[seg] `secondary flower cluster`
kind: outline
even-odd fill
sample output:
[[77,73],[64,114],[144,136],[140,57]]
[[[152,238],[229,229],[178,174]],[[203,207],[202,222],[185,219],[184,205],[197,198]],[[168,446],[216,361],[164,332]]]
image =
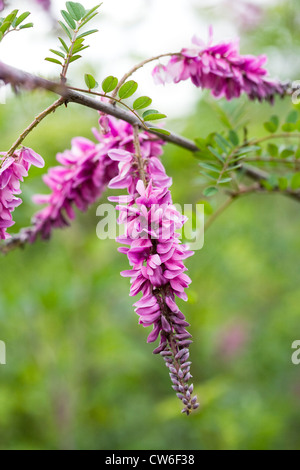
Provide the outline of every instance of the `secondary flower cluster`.
[[125,235],[117,238],[118,242],[127,246],[119,248],[120,252],[126,254],[132,268],[120,274],[131,279],[130,296],[142,295],[141,299],[134,304],[140,322],[145,327],[154,326],[148,337],[148,342],[155,342],[160,335],[160,345],[153,351],[162,355],[168,368],[174,389],[184,405],[183,412],[188,414],[199,406],[196,397],[192,397],[193,385],[188,384],[190,377],[189,346],[191,342],[191,335],[186,330],[188,324],[175,302],[175,296],[187,301],[185,290],[191,282],[190,278],[185,274],[186,268],[182,261],[193,254],[180,241],[176,230],[182,227],[186,219],[174,208],[169,188],[173,182],[166,174],[163,165],[155,156],[142,154],[138,157],[131,152],[119,150],[111,150],[108,155],[112,160],[119,162],[119,173],[109,184],[109,188],[127,189],[128,195],[112,197],[108,200],[122,204],[116,207],[120,212],[119,223],[125,225]]
[[216,45],[212,45],[212,31],[210,31],[210,37],[209,44],[206,46],[203,41],[195,36],[192,41],[194,47],[182,49],[182,53],[172,56],[167,66],[159,65],[155,67],[152,73],[156,84],[177,83],[190,78],[195,86],[203,88],[210,89],[214,97],[226,97],[227,101],[239,97],[244,91],[251,100],[258,99],[259,101],[266,100],[273,103],[275,95],[284,96],[287,87],[277,80],[272,80],[267,77],[268,72],[263,66],[267,60],[266,56],[240,55],[238,41],[221,43]]
[[[40,6],[46,10],[49,10],[51,6],[51,0],[35,0],[35,2],[39,4]],[[1,11],[5,8],[6,4],[7,3],[3,0],[0,0],[0,11]]]
[[[45,208],[33,217],[33,228],[27,230],[25,235],[33,243],[39,233],[44,240],[49,238],[53,229],[65,227],[75,218],[74,206],[83,212],[100,198],[107,185],[117,174],[117,163],[107,156],[110,149],[125,149],[133,152],[133,144],[132,127],[127,123],[111,118],[101,116],[100,123],[102,134],[94,128],[93,133],[100,143],[97,144],[85,138],[75,138],[72,142],[72,149],[57,155],[57,160],[61,165],[50,169],[48,174],[44,176],[44,181],[52,191],[49,195],[39,195],[34,197],[34,201],[38,204],[48,204]],[[141,146],[145,157],[151,154],[159,156],[162,152],[161,148],[162,142],[156,141],[147,133],[141,133]]]
[[6,156],[0,157],[0,239],[4,240],[11,237],[7,232],[8,228],[14,225],[12,218],[12,211],[22,203],[21,199],[14,196],[21,194],[20,184],[28,174],[31,164],[37,167],[41,168],[45,165],[43,159],[31,149],[23,147],[22,149],[15,152],[13,156],[6,158]]

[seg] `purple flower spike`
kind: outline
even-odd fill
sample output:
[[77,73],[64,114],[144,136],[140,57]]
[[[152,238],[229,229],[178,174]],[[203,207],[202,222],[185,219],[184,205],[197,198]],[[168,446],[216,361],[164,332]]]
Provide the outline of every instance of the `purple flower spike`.
[[175,302],[176,297],[187,300],[185,290],[191,282],[190,278],[185,274],[186,270],[183,260],[192,255],[186,246],[181,244],[176,231],[182,227],[186,220],[174,207],[169,189],[173,181],[166,175],[164,167],[156,155],[151,152],[145,153],[141,144],[141,157],[145,180],[142,182],[136,155],[134,150],[125,152],[117,149],[107,152],[113,162],[118,161],[118,174],[108,185],[112,188],[125,189],[129,192],[127,196],[112,197],[108,200],[122,204],[115,208],[120,212],[119,223],[125,225],[125,234],[117,239],[119,243],[127,245],[118,250],[127,255],[131,269],[120,273],[125,277],[129,277],[131,281],[130,295],[135,296],[141,292],[142,296],[134,305],[140,323],[145,327],[152,326],[153,330],[149,335],[147,341],[154,342],[159,338],[161,344],[154,350],[154,354],[161,354],[169,371],[173,388],[184,405],[184,412],[189,415],[198,399],[191,397],[192,386],[186,386],[190,373],[190,363],[186,362],[189,355],[190,334],[186,330],[188,324]]
[[267,71],[263,66],[267,60],[266,56],[239,55],[239,41],[223,43],[212,45],[212,30],[210,30],[210,37],[209,44],[205,45],[199,38],[193,37],[193,48],[183,48],[180,54],[174,55],[166,66],[160,65],[154,68],[152,74],[156,84],[177,83],[190,78],[195,86],[212,90],[213,96],[219,98],[224,97],[228,100],[240,97],[241,93],[246,93],[251,101],[257,99],[260,101],[266,100],[272,103],[276,95],[283,97],[286,91],[286,86],[277,80],[272,80],[267,77]]

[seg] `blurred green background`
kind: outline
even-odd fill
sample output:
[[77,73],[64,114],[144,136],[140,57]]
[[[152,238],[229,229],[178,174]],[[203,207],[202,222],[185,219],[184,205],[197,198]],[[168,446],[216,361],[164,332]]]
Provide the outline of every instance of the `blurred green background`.
[[[180,304],[191,325],[194,343],[191,347],[193,381],[202,405],[200,411],[188,418],[180,414],[180,403],[171,388],[168,374],[161,358],[152,355],[153,346],[145,344],[148,331],[139,326],[128,295],[129,281],[120,277],[119,272],[128,266],[126,257],[118,253],[114,240],[99,241],[96,236],[96,205],[86,214],[80,214],[70,229],[55,232],[50,243],[41,242],[1,258],[0,337],[7,344],[7,366],[0,366],[0,449],[300,449],[300,368],[291,363],[291,343],[299,337],[299,309],[300,301],[299,278],[300,227],[299,204],[276,195],[255,195],[236,201],[207,232],[204,248],[188,261],[189,274],[193,282],[189,290],[189,302]],[[70,139],[78,134],[92,139],[91,128],[97,124],[97,113],[71,105],[68,110],[61,109],[51,116],[25,142],[44,156],[48,166],[55,165],[55,153],[70,147]],[[174,201],[182,204],[196,202],[202,199],[198,178],[198,162],[187,152],[169,145],[162,160],[174,181],[172,190]],[[0,108],[1,149],[7,149],[18,134],[46,104],[51,103],[51,97],[35,94],[16,97]],[[211,99],[204,93],[195,111],[183,122],[169,122],[169,127],[191,138],[204,136],[222,127]],[[276,31],[279,6],[270,10],[255,30],[244,31],[243,41],[252,52],[261,52],[271,44]],[[35,208],[31,200],[33,193],[48,192],[41,181],[41,170],[33,169],[23,186],[23,204],[14,217],[17,223],[13,231],[28,225]],[[290,107],[290,100],[276,102],[275,109],[253,103],[245,106],[251,135],[260,135],[263,121],[272,113],[286,114]],[[280,18],[281,37],[292,36],[294,45],[300,40],[291,33],[292,13],[287,8]],[[276,44],[276,50],[283,53],[284,44]],[[282,2],[296,8],[297,2]],[[211,203],[217,208],[222,198]],[[260,36],[264,26],[264,42]]]

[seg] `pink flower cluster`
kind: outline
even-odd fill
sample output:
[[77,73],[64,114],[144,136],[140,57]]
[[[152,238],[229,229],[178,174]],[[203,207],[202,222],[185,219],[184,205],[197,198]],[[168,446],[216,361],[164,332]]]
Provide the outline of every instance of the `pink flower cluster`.
[[[69,225],[69,221],[75,218],[74,206],[83,211],[87,210],[89,206],[98,200],[109,183],[117,174],[117,163],[107,156],[110,149],[125,149],[133,152],[133,138],[131,125],[115,119],[101,116],[100,123],[102,134],[94,128],[93,133],[100,143],[96,144],[86,138],[75,138],[72,142],[72,148],[57,156],[57,159],[61,165],[50,169],[43,179],[52,191],[49,195],[35,196],[34,201],[38,204],[48,204],[45,208],[33,217],[33,228],[28,232],[29,241],[33,242],[39,233],[43,239],[49,239],[54,228],[61,228]],[[159,156],[162,152],[162,141],[156,141],[147,133],[142,133],[140,142],[145,159],[149,154]]]
[[39,168],[44,167],[44,161],[41,156],[36,153],[31,149],[23,147],[22,149],[15,152],[13,156],[7,158],[5,155],[0,158],[0,239],[4,240],[11,237],[7,232],[8,228],[14,225],[12,218],[12,211],[22,203],[21,199],[14,196],[21,194],[20,184],[28,174],[31,164]]
[[195,86],[203,88],[210,89],[214,97],[226,97],[227,100],[240,97],[241,93],[246,93],[251,100],[258,99],[259,101],[266,100],[273,103],[275,95],[283,96],[286,91],[285,85],[276,80],[272,80],[267,77],[267,71],[263,66],[267,60],[266,56],[240,55],[239,50],[239,42],[226,42],[215,45],[212,45],[212,31],[210,31],[210,39],[207,47],[200,38],[194,37],[192,41],[194,46],[191,48],[183,48],[180,54],[172,56],[167,66],[161,65],[156,66],[152,73],[156,84],[177,83],[190,78]]
[[[170,374],[174,389],[184,405],[183,412],[188,414],[199,406],[196,397],[192,397],[193,385],[188,384],[191,377],[188,346],[191,342],[191,335],[186,331],[187,323],[183,314],[175,303],[175,296],[187,301],[185,290],[191,282],[190,278],[185,274],[186,269],[183,260],[194,254],[181,244],[176,230],[182,227],[186,219],[174,208],[169,188],[172,183],[160,161],[154,155],[147,158],[141,156],[143,168],[141,168],[137,158],[133,153],[121,150],[113,150],[108,153],[112,161],[119,161],[119,173],[109,184],[109,188],[128,189],[128,195],[112,197],[108,200],[122,204],[116,207],[120,212],[119,223],[125,225],[125,235],[117,238],[118,242],[127,246],[119,248],[120,252],[126,254],[132,269],[120,273],[124,276],[131,278],[130,296],[135,296],[142,292],[142,298],[135,303],[136,311],[139,317],[139,323],[145,327],[153,326],[153,330],[148,337],[148,342],[155,342],[160,335],[160,344],[153,352],[161,354],[164,358]],[[139,178],[144,174],[143,180]]]

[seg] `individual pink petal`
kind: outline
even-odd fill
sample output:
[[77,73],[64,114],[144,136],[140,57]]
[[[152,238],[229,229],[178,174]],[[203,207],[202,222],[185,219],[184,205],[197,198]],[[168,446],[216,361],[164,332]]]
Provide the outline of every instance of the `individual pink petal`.
[[29,148],[27,148],[23,147],[20,153],[20,157],[22,158],[29,163],[30,163],[39,168],[43,168],[45,165],[45,163],[42,157],[31,149]]
[[132,159],[132,155],[127,151],[120,149],[109,150],[108,154],[111,159],[117,161],[122,161],[126,160],[127,161],[131,161]]

